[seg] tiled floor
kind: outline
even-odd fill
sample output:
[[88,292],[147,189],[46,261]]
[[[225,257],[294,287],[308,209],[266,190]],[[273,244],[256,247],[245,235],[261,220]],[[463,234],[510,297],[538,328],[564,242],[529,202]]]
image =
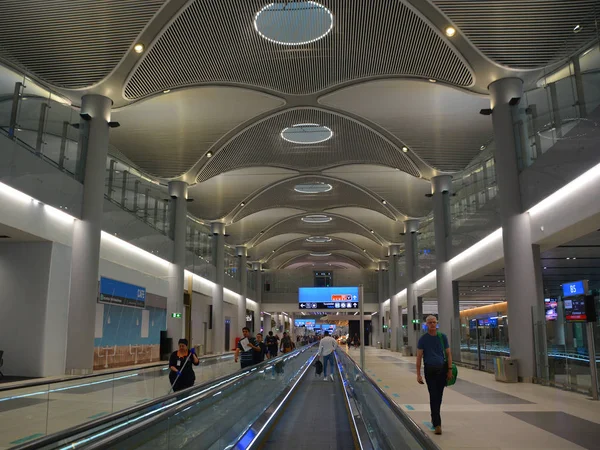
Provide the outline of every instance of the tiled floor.
[[[445,390],[442,408],[442,419],[443,435],[437,436],[430,431],[429,397],[426,386],[419,385],[416,380],[414,357],[403,357],[396,353],[367,347],[365,362],[368,375],[386,391],[395,403],[408,413],[419,426],[431,434],[436,443],[444,450],[465,449],[600,449],[600,402],[591,401],[584,395],[538,385],[521,383],[515,384],[496,382],[493,375],[465,368],[459,368],[459,379],[456,385]],[[358,350],[350,350],[350,354],[356,361],[359,357]]]

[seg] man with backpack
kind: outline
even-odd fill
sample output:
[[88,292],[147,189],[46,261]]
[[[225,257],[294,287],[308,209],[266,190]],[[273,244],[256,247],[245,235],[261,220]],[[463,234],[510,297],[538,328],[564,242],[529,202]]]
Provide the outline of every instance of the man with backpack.
[[430,405],[432,424],[435,430],[435,434],[441,435],[442,433],[440,412],[444,387],[446,386],[447,381],[452,380],[453,376],[452,367],[452,356],[446,335],[437,331],[437,318],[431,315],[426,318],[428,332],[421,337],[418,342],[417,360],[416,364],[417,376],[417,380],[419,384],[424,384],[421,374],[421,363],[424,359],[424,373],[430,397]]

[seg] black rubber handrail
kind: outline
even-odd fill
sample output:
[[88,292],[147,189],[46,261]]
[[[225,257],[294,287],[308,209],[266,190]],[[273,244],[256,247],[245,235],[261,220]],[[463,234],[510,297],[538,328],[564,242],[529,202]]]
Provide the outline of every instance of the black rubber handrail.
[[[71,376],[67,376],[55,379],[44,381],[34,381],[12,386],[0,387],[0,392],[20,389],[39,386],[43,386],[66,382],[70,381],[74,381],[112,375],[138,371],[146,369],[150,369],[160,367],[166,367],[169,363],[166,361],[162,361],[151,365],[137,367],[133,368],[121,369],[113,371],[100,373],[94,373],[85,375]],[[218,358],[234,354],[229,352],[218,355],[208,355],[199,358],[201,361]]]

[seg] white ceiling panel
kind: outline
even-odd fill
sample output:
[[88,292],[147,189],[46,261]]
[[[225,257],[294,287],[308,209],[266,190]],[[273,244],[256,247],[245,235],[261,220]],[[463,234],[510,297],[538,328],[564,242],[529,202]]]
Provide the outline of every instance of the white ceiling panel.
[[280,221],[303,212],[302,210],[291,208],[274,208],[260,211],[245,217],[239,221],[227,226],[227,232],[230,236],[226,237],[227,243],[241,245],[246,243],[266,229]]
[[342,89],[320,98],[320,103],[343,111],[347,111],[377,123],[408,145],[409,149],[431,166],[441,171],[460,171],[478,154],[481,146],[489,141],[492,135],[492,122],[490,117],[479,114],[480,109],[489,108],[489,98],[439,84],[415,80],[386,79],[367,82]]
[[226,133],[242,123],[260,114],[283,105],[284,100],[262,93],[244,89],[228,87],[197,87],[192,89],[180,90],[152,98],[120,109],[112,113],[112,120],[119,122],[121,126],[111,131],[111,142],[131,160],[152,175],[167,178],[177,177],[187,171]]

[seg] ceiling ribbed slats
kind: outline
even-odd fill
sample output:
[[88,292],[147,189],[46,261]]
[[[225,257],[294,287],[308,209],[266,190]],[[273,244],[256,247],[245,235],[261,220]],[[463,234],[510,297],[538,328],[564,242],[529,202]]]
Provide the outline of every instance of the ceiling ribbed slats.
[[[529,69],[543,67],[569,56],[581,47],[597,38],[595,22],[600,12],[600,0],[488,0],[484,1],[462,0],[432,0],[458,27],[482,53],[499,64],[515,68]],[[573,33],[576,24],[582,27],[581,32]]]
[[[256,212],[271,208],[292,207],[311,212],[319,212],[328,208],[346,206],[357,206],[380,212],[391,219],[395,219],[394,215],[382,204],[380,200],[347,183],[326,178],[314,176],[310,177],[295,178],[272,187],[264,191],[236,214],[233,220],[238,221]],[[333,188],[327,192],[315,194],[306,194],[297,192],[293,189],[299,184],[310,184],[313,183],[327,183]]]
[[241,2],[196,0],[190,4],[155,43],[133,74],[125,89],[125,96],[130,99],[137,99],[165,89],[202,83],[232,82],[261,87],[289,94],[312,94],[341,83],[366,77],[386,75],[404,75],[431,78],[460,86],[470,86],[474,82],[471,70],[443,38],[401,1],[341,0],[326,0],[319,2],[331,11],[334,17],[333,30],[323,38],[309,44],[288,46],[275,43],[261,37],[253,26],[255,14],[267,5],[269,1],[247,0]]
[[[202,182],[227,171],[254,166],[271,166],[291,169],[316,171],[331,167],[355,163],[379,164],[400,169],[418,178],[419,173],[414,166],[398,148],[368,128],[352,120],[317,109],[308,108],[290,110],[254,124],[224,146],[215,155],[202,169],[196,180]],[[315,144],[296,144],[283,139],[280,134],[282,130],[293,125],[311,123],[327,126],[332,130],[333,136],[327,141]]]
[[56,86],[75,89],[91,86],[106,77],[117,65],[144,27],[152,18],[163,4],[165,0],[23,0],[1,2],[0,58],[10,62]]

